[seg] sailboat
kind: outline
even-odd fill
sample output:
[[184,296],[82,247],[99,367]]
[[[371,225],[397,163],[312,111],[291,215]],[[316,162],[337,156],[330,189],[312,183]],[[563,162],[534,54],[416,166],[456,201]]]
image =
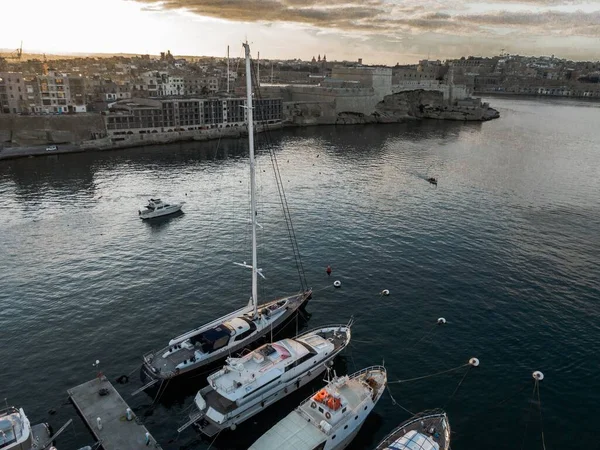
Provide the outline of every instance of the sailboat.
[[[287,322],[297,314],[299,309],[305,306],[312,295],[312,290],[302,282],[302,290],[295,294],[258,305],[258,276],[264,277],[257,264],[257,247],[256,236],[257,232],[256,193],[252,83],[250,61],[250,49],[248,43],[244,44],[246,63],[248,139],[249,143],[251,223],[252,233],[252,264],[236,263],[251,270],[251,298],[246,306],[171,339],[168,345],[159,350],[144,355],[141,371],[142,379],[148,383],[134,393],[149,389],[156,384],[165,382],[202,369],[206,370],[212,364],[245,348]],[[300,257],[297,247],[293,241],[294,252],[298,262]],[[287,221],[289,216],[283,203]],[[297,265],[301,272],[301,262]]]

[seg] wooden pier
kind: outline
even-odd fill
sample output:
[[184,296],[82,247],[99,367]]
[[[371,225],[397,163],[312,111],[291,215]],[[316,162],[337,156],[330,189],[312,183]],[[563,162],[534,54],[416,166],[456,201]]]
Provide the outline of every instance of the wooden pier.
[[[94,379],[68,390],[69,397],[89,427],[104,450],[139,450],[151,448],[161,449],[161,447],[134,414],[131,420],[127,420],[127,411],[128,405],[110,382],[104,377]],[[97,421],[98,416],[101,422],[101,427],[99,427]]]

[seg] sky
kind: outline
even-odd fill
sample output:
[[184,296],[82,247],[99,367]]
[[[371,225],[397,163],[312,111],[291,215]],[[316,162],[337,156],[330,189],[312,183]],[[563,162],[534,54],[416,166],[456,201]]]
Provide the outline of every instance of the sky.
[[241,43],[247,39],[254,53],[260,52],[262,59],[308,59],[326,53],[328,60],[356,60],[361,57],[365,64],[397,64],[415,63],[420,59],[444,59],[472,55],[492,56],[503,52],[525,55],[549,55],[578,60],[600,60],[600,0],[494,0],[482,2],[463,0],[71,0],[20,0],[2,2],[2,25],[0,29],[0,48],[18,48],[22,39],[25,52],[54,54],[71,53],[116,53],[155,54],[169,50],[175,55],[225,56],[229,44],[231,58],[241,56]]

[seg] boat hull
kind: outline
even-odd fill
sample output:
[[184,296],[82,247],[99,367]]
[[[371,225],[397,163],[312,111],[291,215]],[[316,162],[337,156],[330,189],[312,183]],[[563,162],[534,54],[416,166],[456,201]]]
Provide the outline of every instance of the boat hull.
[[[298,375],[288,380],[282,382],[264,394],[261,398],[261,402],[249,402],[238,406],[234,411],[228,412],[228,417],[223,422],[217,423],[205,415],[197,424],[200,431],[204,434],[210,437],[226,429],[234,430],[240,424],[262,411],[269,406],[294,392],[312,381],[325,372],[326,368],[332,363],[335,357],[345,349],[350,340],[350,328],[344,330],[344,338],[341,343],[335,350],[330,353],[326,353],[319,362]],[[305,336],[313,332],[311,331],[302,335]]]
[[140,210],[139,215],[140,219],[145,220],[160,217],[171,215],[180,212],[182,208],[183,204],[179,204],[177,205],[172,205],[169,207],[156,211]]
[[181,369],[178,374],[171,374],[167,376],[160,373],[157,374],[153,372],[150,365],[146,362],[141,366],[140,373],[142,382],[149,383],[154,380],[158,381],[144,391],[150,393],[167,387],[163,385],[165,381],[169,381],[170,386],[174,380],[180,381],[191,378],[206,376],[214,369],[221,366],[225,358],[242,350],[256,346],[265,338],[270,335],[272,330],[274,335],[280,332],[292,323],[298,311],[304,308],[312,296],[312,292],[308,291],[300,295],[304,297],[300,303],[294,308],[288,310],[274,322],[273,326],[259,331],[251,340],[245,340],[236,345],[231,347],[225,352],[220,352],[209,358],[203,360],[198,364]]

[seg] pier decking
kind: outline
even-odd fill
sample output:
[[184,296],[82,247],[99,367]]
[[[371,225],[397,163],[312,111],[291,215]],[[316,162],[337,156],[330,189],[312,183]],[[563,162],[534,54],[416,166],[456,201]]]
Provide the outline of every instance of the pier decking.
[[[158,449],[162,448],[151,435],[147,445],[147,435],[148,431],[138,420],[136,416],[129,422],[126,417],[127,404],[107,378],[103,377],[94,379],[68,390],[69,397],[87,424],[104,450],[132,450],[153,448]],[[100,416],[102,429],[98,428],[97,421]],[[99,394],[101,390],[104,395]]]

